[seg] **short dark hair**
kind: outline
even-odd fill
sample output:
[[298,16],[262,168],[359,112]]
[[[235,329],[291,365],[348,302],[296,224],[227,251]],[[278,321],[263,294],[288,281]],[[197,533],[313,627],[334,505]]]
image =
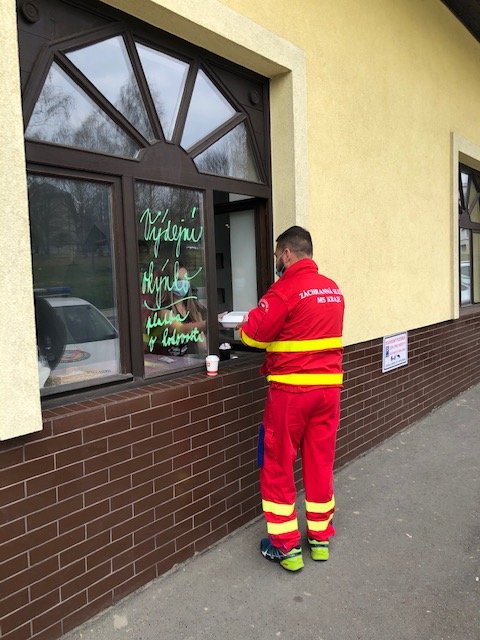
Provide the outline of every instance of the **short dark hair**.
[[305,229],[299,226],[292,226],[286,230],[277,237],[276,242],[279,248],[284,249],[288,247],[292,252],[298,255],[305,255],[309,257],[313,256],[313,245],[310,233]]

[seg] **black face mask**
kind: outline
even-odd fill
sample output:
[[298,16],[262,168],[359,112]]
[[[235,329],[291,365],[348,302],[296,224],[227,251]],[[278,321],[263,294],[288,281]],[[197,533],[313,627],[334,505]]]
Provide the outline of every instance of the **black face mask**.
[[282,253],[275,265],[275,272],[278,277],[281,277],[285,271],[285,267],[286,268],[283,262],[282,262],[280,266],[279,262],[283,253],[282,251]]

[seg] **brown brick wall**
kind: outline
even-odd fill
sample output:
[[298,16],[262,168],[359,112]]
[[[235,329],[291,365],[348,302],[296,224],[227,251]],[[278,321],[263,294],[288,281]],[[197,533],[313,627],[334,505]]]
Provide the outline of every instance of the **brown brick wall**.
[[[258,357],[252,357],[243,364],[228,363],[217,378],[209,379],[202,373],[44,410],[44,432],[0,443],[0,636],[4,640],[55,639],[182,561],[204,549],[260,514],[256,462],[256,433],[262,414],[266,386],[258,374]],[[345,354],[346,379],[337,451],[337,469],[480,379],[480,314],[409,332],[409,365],[386,374],[381,373],[381,339],[346,348]]]

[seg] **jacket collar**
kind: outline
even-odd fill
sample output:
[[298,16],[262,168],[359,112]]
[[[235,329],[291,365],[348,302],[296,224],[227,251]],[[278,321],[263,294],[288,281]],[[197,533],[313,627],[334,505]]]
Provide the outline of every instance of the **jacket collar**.
[[313,271],[318,272],[318,268],[316,263],[310,258],[304,258],[299,260],[287,268],[284,273],[281,277],[280,280],[286,277],[295,277],[299,272],[304,271]]

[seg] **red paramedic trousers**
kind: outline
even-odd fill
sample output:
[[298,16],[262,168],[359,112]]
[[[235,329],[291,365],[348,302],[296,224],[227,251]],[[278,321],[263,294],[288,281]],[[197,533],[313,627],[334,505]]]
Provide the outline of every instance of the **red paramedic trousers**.
[[299,545],[301,539],[295,508],[296,492],[293,469],[298,450],[301,449],[307,520],[307,536],[319,540],[327,540],[336,533],[331,521],[334,513],[333,470],[336,436],[340,414],[340,387],[317,387],[305,390],[286,390],[273,385],[269,388],[264,412],[263,467],[261,460],[260,483],[263,510],[267,523],[267,532],[272,543],[285,552]]

